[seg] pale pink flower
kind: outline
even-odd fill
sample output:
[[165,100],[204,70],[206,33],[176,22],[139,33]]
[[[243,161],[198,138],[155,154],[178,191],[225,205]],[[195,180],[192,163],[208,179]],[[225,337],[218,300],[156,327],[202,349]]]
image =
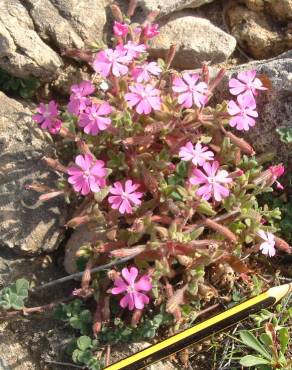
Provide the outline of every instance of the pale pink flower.
[[262,252],[265,255],[269,255],[267,256],[272,257],[276,254],[275,245],[275,241],[274,236],[273,234],[269,232],[265,233],[263,230],[259,230],[258,233],[258,234],[264,241],[259,247]]
[[155,76],[159,76],[159,75],[162,71],[162,70],[158,65],[156,62],[152,62],[148,63],[147,62],[140,65],[133,69],[132,74],[132,76],[138,83],[147,82],[151,79],[151,75]]
[[115,21],[114,24],[113,29],[115,36],[121,37],[126,36],[129,30],[129,26],[126,24]]
[[70,176],[68,179],[68,181],[73,187],[76,192],[80,192],[82,195],[86,195],[92,192],[98,192],[106,185],[105,176],[107,175],[107,171],[104,167],[105,163],[100,160],[95,160],[92,155],[88,154],[83,155],[78,155],[75,159],[75,165],[68,168],[67,172]]
[[108,198],[110,204],[113,209],[118,209],[121,214],[129,213],[128,214],[133,212],[132,206],[138,205],[142,204],[140,199],[143,195],[143,193],[135,191],[139,188],[139,184],[135,184],[130,180],[125,181],[125,189],[120,181],[114,183],[110,190],[110,194],[114,194]]
[[158,31],[159,25],[157,24],[150,24],[143,28],[143,36],[147,39],[152,39],[154,37],[159,34],[159,29]]
[[230,119],[229,124],[231,127],[235,127],[239,130],[243,130],[248,131],[251,126],[252,128],[255,124],[255,119],[252,117],[258,117],[258,114],[256,110],[256,103],[253,96],[248,93],[247,94],[237,95],[237,104],[234,100],[229,101],[227,109],[229,114],[234,117]]
[[112,107],[106,102],[100,104],[93,104],[85,109],[84,113],[80,114],[79,126],[81,126],[86,134],[97,135],[101,131],[106,130],[111,123],[111,119],[103,116],[110,114],[112,111]]
[[213,161],[214,159],[214,153],[211,151],[209,151],[207,146],[202,146],[201,143],[196,143],[195,148],[191,142],[189,142],[184,145],[186,146],[181,147],[179,153],[179,157],[184,161],[192,161],[193,164],[197,166],[198,165],[202,166],[206,161]]
[[277,188],[283,190],[284,188],[280,182],[276,180],[278,179],[277,178],[283,175],[285,171],[285,167],[282,165],[278,165],[274,166],[270,166],[268,170],[269,170],[272,176],[272,181],[276,183]]
[[121,51],[122,52],[131,60],[138,57],[143,53],[146,52],[146,46],[143,44],[137,44],[137,43],[132,41],[128,41],[126,44],[122,45],[123,44],[118,45],[116,49]]
[[59,113],[57,105],[55,101],[51,101],[47,104],[41,103],[40,104],[37,111],[38,113],[32,116],[32,119],[39,124],[42,129],[47,130],[52,134],[57,134],[60,130],[62,123],[57,117]]
[[147,295],[140,291],[149,292],[152,288],[151,279],[149,275],[144,275],[136,282],[138,275],[138,269],[135,267],[131,267],[130,269],[126,268],[123,268],[121,273],[123,278],[118,278],[114,280],[115,287],[111,289],[111,293],[115,295],[125,293],[125,296],[120,300],[120,304],[122,308],[128,307],[129,310],[139,309],[143,309],[145,305],[149,303],[150,299]]
[[111,72],[115,77],[119,77],[127,74],[128,70],[127,64],[131,63],[131,58],[127,55],[127,51],[123,48],[118,47],[115,49],[107,49],[99,52],[96,56],[94,60],[92,65],[94,70],[99,73],[104,77],[108,77]]
[[91,100],[87,97],[95,91],[95,88],[91,81],[82,81],[79,85],[75,84],[76,85],[72,85],[71,90],[70,101],[67,108],[69,112],[78,115],[85,110],[86,107],[91,104]]
[[266,89],[263,85],[260,79],[256,78],[256,70],[250,70],[248,71],[239,72],[236,78],[232,78],[229,82],[230,93],[234,95],[238,95],[247,92],[249,92],[256,96],[258,92],[256,91],[259,90],[266,90]]
[[228,188],[221,184],[227,184],[232,182],[232,179],[228,177],[229,173],[225,170],[219,170],[219,164],[216,160],[212,163],[206,162],[203,165],[204,172],[196,168],[193,171],[193,175],[190,179],[190,183],[194,185],[203,185],[196,192],[196,194],[206,200],[208,200],[212,197],[217,201],[221,201],[223,198],[228,197],[230,192]]
[[191,108],[194,104],[198,107],[204,106],[207,101],[207,97],[206,95],[208,91],[208,85],[204,82],[198,82],[199,78],[199,74],[189,73],[184,72],[181,79],[181,77],[176,76],[173,81],[173,86],[172,88],[174,92],[179,93],[178,98],[178,103],[183,105],[183,107],[187,108]]
[[160,110],[161,106],[160,91],[152,86],[151,84],[143,85],[138,83],[133,86],[129,86],[130,93],[125,94],[125,98],[131,108],[132,107],[136,106],[136,112],[139,114],[149,114],[152,110]]

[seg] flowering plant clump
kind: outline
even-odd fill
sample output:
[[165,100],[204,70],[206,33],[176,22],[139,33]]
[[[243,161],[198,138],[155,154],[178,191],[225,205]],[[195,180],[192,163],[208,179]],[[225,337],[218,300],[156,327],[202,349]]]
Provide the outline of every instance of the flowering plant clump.
[[[290,252],[290,246],[274,234],[277,230],[272,219],[279,217],[279,211],[260,206],[257,200],[259,194],[271,191],[274,183],[281,187],[277,179],[285,170],[281,164],[263,169],[265,156],[257,157],[253,147],[238,135],[243,131],[248,131],[255,125],[258,114],[256,97],[266,89],[255,71],[241,72],[229,81],[231,99],[216,105],[213,100],[214,92],[223,79],[225,70],[221,69],[213,79],[206,64],[194,72],[178,72],[171,67],[176,47],[171,47],[165,60],[151,61],[148,52],[152,39],[159,33],[158,27],[148,20],[141,26],[130,22],[129,18],[118,16],[113,26],[114,38],[113,45],[95,52],[88,58],[93,74],[91,81],[82,81],[77,85],[72,85],[68,106],[58,106],[53,100],[47,105],[41,103],[37,113],[33,118],[41,128],[64,140],[64,145],[72,141],[72,159],[70,164],[46,157],[46,162],[60,174],[58,189],[53,189],[41,199],[63,195],[68,202],[79,203],[72,219],[66,225],[76,227],[89,222],[92,231],[98,236],[77,252],[76,263],[81,257],[86,264],[82,286],[75,294],[82,296],[93,295],[96,300],[93,329],[94,335],[113,324],[115,314],[136,326],[144,317],[162,309],[172,315],[176,323],[187,322],[190,317],[187,313],[196,308],[199,302],[209,301],[218,295],[218,271],[228,265],[238,279],[252,271],[246,257],[250,255],[271,258],[281,250]],[[125,257],[130,261],[105,273],[90,274],[91,268]],[[40,189],[36,184],[30,188]]]

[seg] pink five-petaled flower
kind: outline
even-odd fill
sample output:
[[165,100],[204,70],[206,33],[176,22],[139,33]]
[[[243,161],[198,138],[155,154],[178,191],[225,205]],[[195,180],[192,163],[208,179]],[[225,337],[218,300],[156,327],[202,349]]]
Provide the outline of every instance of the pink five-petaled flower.
[[91,104],[91,100],[87,97],[95,91],[95,88],[91,81],[83,81],[78,85],[72,85],[71,90],[70,101],[68,105],[68,111],[73,114],[78,115],[84,111],[87,106]]
[[126,36],[129,30],[129,28],[127,24],[117,22],[116,20],[113,27],[114,35],[120,37]]
[[238,95],[237,98],[237,104],[234,100],[229,101],[227,109],[229,114],[234,117],[230,118],[229,124],[231,127],[235,127],[239,130],[243,130],[248,131],[251,126],[252,128],[255,124],[255,119],[251,117],[258,117],[258,114],[256,110],[256,103],[254,98],[251,94],[247,93],[246,94]]
[[272,181],[276,183],[277,188],[283,190],[284,188],[281,183],[277,181],[277,178],[283,175],[285,171],[285,167],[284,166],[280,164],[281,165],[271,166],[270,166],[268,170],[269,170],[272,176]]
[[159,34],[159,29],[158,31],[159,25],[157,24],[148,24],[150,25],[145,25],[147,26],[143,28],[143,36],[147,39],[151,39],[157,35]]
[[200,170],[196,168],[193,171],[193,175],[190,179],[190,183],[194,185],[203,184],[196,192],[196,194],[206,200],[208,200],[213,196],[216,201],[221,201],[223,198],[228,197],[230,192],[228,188],[221,184],[227,184],[232,182],[232,179],[228,177],[228,172],[225,170],[219,170],[219,164],[216,160],[213,163],[205,162],[203,166],[205,173]]
[[269,255],[267,256],[272,257],[274,256],[276,252],[275,247],[275,241],[274,236],[273,234],[268,232],[266,234],[263,230],[259,230],[258,233],[258,234],[264,241],[259,247],[262,252],[265,255]]
[[133,86],[129,86],[130,93],[125,94],[125,98],[131,108],[132,107],[136,106],[136,112],[139,114],[149,114],[153,110],[161,110],[161,100],[159,95],[160,91],[152,86],[151,84],[143,85],[138,83]]
[[91,154],[86,154],[84,155],[78,155],[75,159],[75,165],[68,168],[67,172],[70,176],[68,179],[68,181],[73,187],[76,192],[80,192],[82,195],[86,195],[92,192],[99,192],[101,188],[106,185],[105,176],[107,175],[107,171],[104,167],[104,161],[94,159]]
[[138,44],[132,41],[128,41],[127,43],[123,45],[121,44],[117,46],[117,49],[120,50],[125,53],[127,57],[131,60],[140,56],[140,54],[146,52],[146,46],[143,44]]
[[152,62],[148,63],[147,62],[143,64],[136,67],[132,72],[132,76],[138,83],[147,82],[151,79],[151,75],[158,76],[162,71],[162,70],[158,65],[156,62]]
[[42,129],[47,130],[52,134],[57,134],[60,130],[62,122],[57,118],[58,114],[58,109],[57,105],[54,101],[50,101],[48,104],[40,103],[39,107],[38,108],[38,113],[32,116],[32,119],[40,125]]
[[132,206],[142,204],[140,199],[144,194],[140,192],[136,192],[140,184],[135,184],[130,180],[125,181],[125,190],[120,182],[115,182],[110,189],[110,194],[113,194],[108,199],[110,204],[113,209],[118,209],[121,214],[129,213],[128,214],[133,212]]
[[191,142],[189,142],[184,145],[186,146],[181,147],[179,153],[179,157],[184,161],[192,161],[193,164],[197,166],[198,165],[202,166],[205,162],[214,160],[214,153],[211,151],[209,151],[207,146],[202,146],[201,143],[196,143],[195,148]]
[[149,297],[140,291],[149,292],[152,288],[151,280],[149,275],[143,275],[136,283],[135,281],[138,275],[138,269],[134,267],[129,268],[123,268],[121,273],[123,278],[118,278],[114,280],[115,287],[111,289],[111,293],[115,295],[125,293],[125,295],[120,301],[120,307],[124,308],[128,307],[129,310],[139,309],[143,309],[145,304],[149,304]]
[[81,126],[86,134],[95,135],[104,130],[108,128],[111,123],[111,119],[107,117],[102,116],[107,115],[112,112],[112,108],[107,102],[100,104],[93,104],[85,109],[84,113],[80,114],[79,126]]
[[194,104],[198,107],[204,106],[207,101],[207,97],[206,95],[208,90],[208,86],[205,82],[201,82],[197,83],[199,79],[199,75],[191,73],[183,73],[182,78],[177,76],[173,79],[173,88],[172,86],[173,91],[179,93],[178,99],[178,103],[183,105],[183,107],[187,108],[191,108]]
[[256,96],[257,94],[257,90],[266,90],[266,89],[263,85],[260,79],[256,78],[255,77],[257,72],[254,70],[248,70],[250,71],[245,71],[238,73],[237,78],[238,79],[234,78],[230,79],[229,83],[230,93],[234,95],[238,95],[246,92],[250,92],[252,94]]
[[115,49],[107,49],[99,52],[96,56],[94,60],[92,65],[94,70],[99,73],[104,77],[108,77],[111,72],[115,77],[119,77],[127,74],[128,70],[127,64],[131,62],[131,58],[127,55],[127,51],[123,48],[118,47]]

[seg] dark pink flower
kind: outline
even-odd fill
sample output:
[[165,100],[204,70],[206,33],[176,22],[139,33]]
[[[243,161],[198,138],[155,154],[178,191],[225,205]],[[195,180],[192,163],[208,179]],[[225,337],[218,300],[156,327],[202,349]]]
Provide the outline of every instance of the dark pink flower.
[[115,21],[114,24],[113,29],[115,36],[121,37],[126,36],[129,30],[129,26],[126,24]]
[[129,213],[128,214],[133,212],[132,206],[138,205],[142,204],[140,199],[143,195],[143,193],[135,191],[139,188],[139,185],[132,182],[132,180],[127,180],[125,183],[125,190],[121,182],[115,182],[110,190],[110,194],[114,194],[108,198],[110,204],[113,209],[118,209],[121,214]]
[[39,107],[38,108],[38,113],[32,116],[32,119],[39,124],[42,129],[47,130],[52,134],[57,134],[60,130],[62,123],[57,117],[59,113],[57,105],[54,101],[50,101],[49,104],[40,103]]
[[256,78],[256,70],[251,70],[247,71],[239,72],[237,76],[237,79],[233,78],[229,81],[230,94],[237,95],[247,92],[249,92],[256,96],[257,94],[257,90],[266,90],[266,89],[263,85],[260,79]]
[[143,36],[147,39],[151,39],[155,37],[155,36],[159,34],[159,29],[158,31],[159,25],[157,24],[150,24],[143,28]]
[[95,160],[92,155],[88,154],[83,155],[78,155],[75,159],[75,165],[68,168],[67,172],[70,176],[68,179],[68,181],[73,187],[76,192],[80,192],[82,195],[86,195],[92,192],[98,192],[106,185],[105,176],[107,175],[107,171],[104,167],[105,163],[100,160]]
[[78,85],[72,85],[71,90],[70,101],[68,105],[68,111],[73,114],[78,115],[84,111],[87,106],[91,104],[91,100],[87,97],[95,91],[95,88],[91,81],[83,81]]
[[152,288],[151,280],[149,275],[144,275],[136,282],[138,275],[138,269],[135,267],[131,267],[130,269],[126,268],[123,268],[121,273],[123,278],[118,278],[114,280],[115,287],[111,289],[111,293],[115,295],[125,293],[124,297],[120,300],[120,304],[122,308],[128,307],[129,310],[139,309],[143,309],[145,305],[149,303],[149,297],[140,291],[149,292]]
[[149,82],[151,78],[151,75],[155,76],[159,76],[159,75],[162,71],[161,69],[156,62],[152,62],[148,63],[146,62],[141,65],[137,66],[133,69],[132,73],[132,77],[139,83],[145,82]]
[[228,188],[223,185],[225,184],[232,183],[232,179],[228,177],[229,173],[225,170],[219,170],[219,162],[215,161],[211,163],[207,162],[204,163],[203,168],[204,172],[196,168],[193,171],[193,175],[190,179],[190,183],[194,185],[203,185],[196,192],[196,194],[206,200],[208,200],[212,197],[217,201],[221,201],[223,198],[228,197],[230,192]]
[[258,114],[256,110],[256,103],[252,94],[248,93],[237,96],[237,104],[234,100],[229,101],[227,109],[229,114],[234,117],[230,119],[229,123],[231,127],[235,127],[239,130],[243,130],[248,131],[251,126],[252,128],[255,124],[255,121],[253,117],[258,117]]
[[279,189],[283,190],[284,188],[281,183],[277,181],[277,178],[283,175],[285,171],[285,167],[282,165],[278,165],[274,166],[270,166],[268,170],[269,170],[272,176],[272,182],[275,182],[278,189]]
[[152,86],[151,84],[143,85],[138,83],[133,86],[129,86],[130,93],[125,94],[125,98],[131,108],[132,107],[136,106],[136,112],[139,114],[147,114],[151,113],[152,109],[155,110],[160,110],[161,106],[160,91]]
[[85,109],[84,113],[80,114],[79,126],[81,126],[86,134],[97,135],[101,131],[106,130],[111,123],[111,119],[103,116],[110,114],[112,112],[112,108],[107,102],[100,104],[93,104]]
[[214,160],[214,153],[211,151],[209,151],[207,146],[202,146],[201,143],[196,143],[195,148],[191,142],[189,142],[184,145],[186,146],[181,147],[179,153],[179,157],[184,161],[192,161],[193,164],[202,166],[205,162]]
[[96,56],[94,61],[92,65],[95,71],[99,73],[104,77],[108,77],[111,72],[115,77],[119,77],[127,74],[128,70],[127,64],[131,63],[131,58],[127,54],[127,49],[117,47],[116,49],[107,49],[99,52]]
[[199,74],[186,73],[186,72],[182,74],[182,78],[176,76],[173,81],[173,85],[172,89],[179,94],[178,97],[178,103],[183,105],[183,107],[187,108],[191,108],[194,104],[198,107],[204,106],[207,101],[207,96],[206,96],[208,89],[208,85],[204,82],[198,82],[199,78]]

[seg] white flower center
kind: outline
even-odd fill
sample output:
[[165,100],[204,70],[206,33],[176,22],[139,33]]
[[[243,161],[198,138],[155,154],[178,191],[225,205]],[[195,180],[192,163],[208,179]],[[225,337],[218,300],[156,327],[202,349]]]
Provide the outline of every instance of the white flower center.
[[209,184],[213,184],[212,185],[216,183],[216,179],[213,177],[209,177],[208,180]]
[[135,288],[134,285],[129,285],[127,289],[127,292],[130,293],[134,293],[135,292]]

